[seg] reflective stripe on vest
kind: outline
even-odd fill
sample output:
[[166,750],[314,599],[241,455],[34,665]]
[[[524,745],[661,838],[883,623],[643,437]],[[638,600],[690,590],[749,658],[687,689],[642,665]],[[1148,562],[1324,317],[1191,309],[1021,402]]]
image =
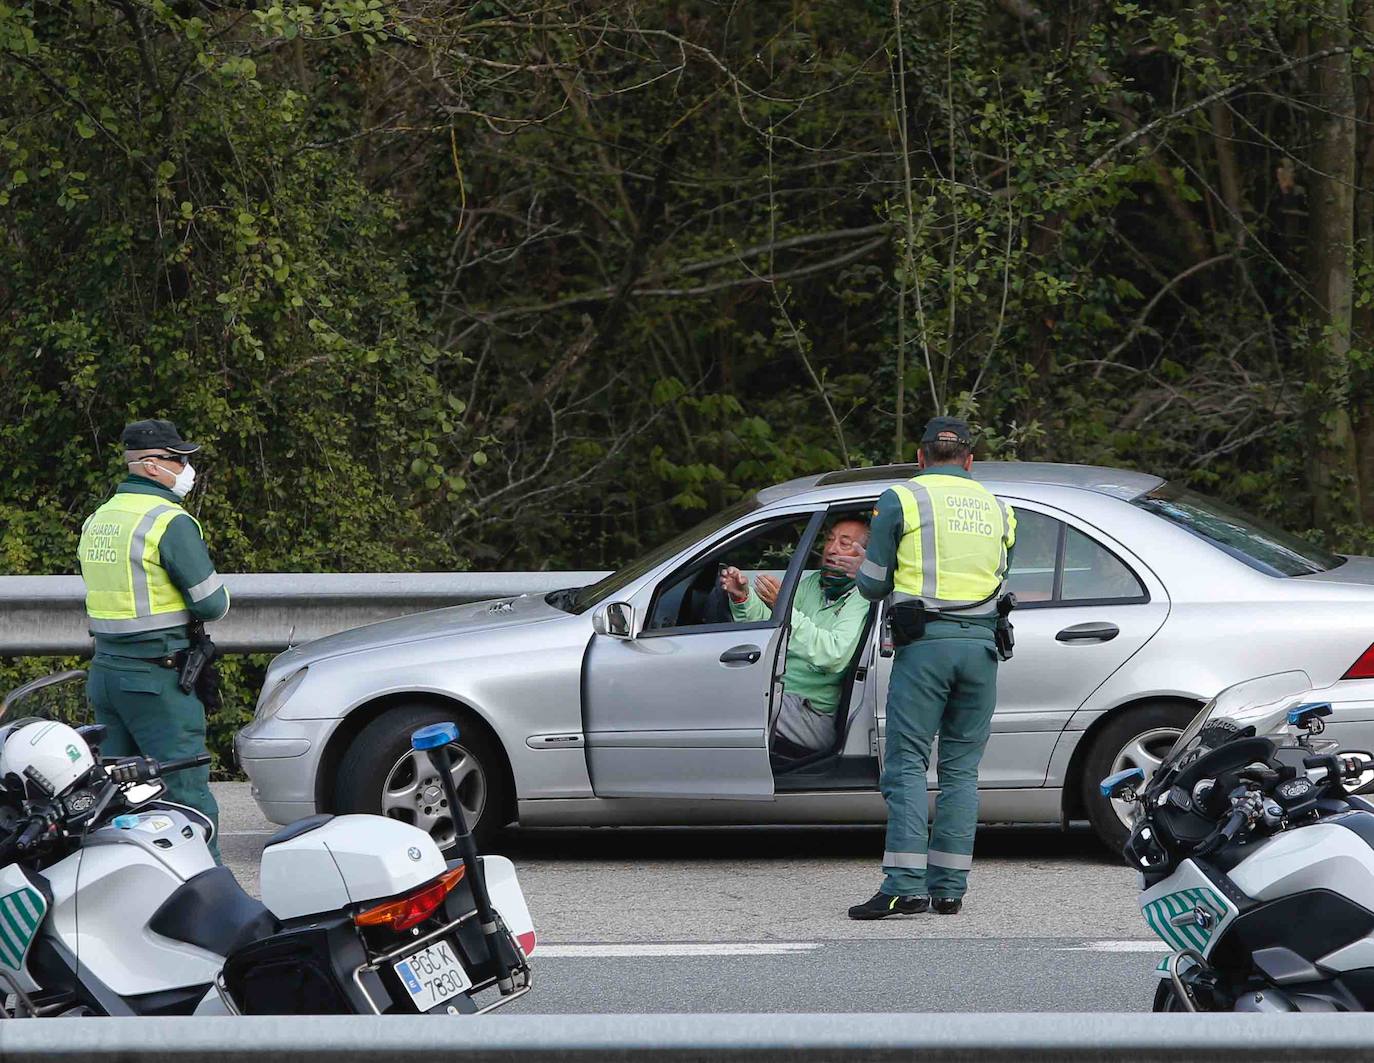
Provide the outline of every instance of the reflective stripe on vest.
[[191,620],[185,598],[160,562],[160,541],[174,518],[188,514],[181,506],[154,495],[124,493],[113,496],[85,522],[78,550],[82,577],[86,587],[86,605],[90,632],[101,634],[125,634],[176,627]]
[[1015,519],[1010,508],[978,482],[960,477],[927,474],[893,488],[903,508],[904,528],[897,555],[897,569],[894,579],[894,601],[920,599],[935,609],[960,609],[986,602],[998,592],[1006,572],[1008,547],[1014,541]]

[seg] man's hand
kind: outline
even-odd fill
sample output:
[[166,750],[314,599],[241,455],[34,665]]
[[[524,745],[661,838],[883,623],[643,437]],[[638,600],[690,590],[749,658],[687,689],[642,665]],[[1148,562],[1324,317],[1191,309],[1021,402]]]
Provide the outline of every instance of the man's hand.
[[856,577],[865,556],[864,552],[858,553],[841,553],[834,556],[833,561],[835,566],[851,578]]
[[755,578],[755,590],[761,600],[770,608],[774,607],[780,588],[780,582],[773,576],[764,574]]
[[726,568],[721,572],[720,585],[734,603],[741,604],[748,599],[748,582],[738,568],[732,566]]

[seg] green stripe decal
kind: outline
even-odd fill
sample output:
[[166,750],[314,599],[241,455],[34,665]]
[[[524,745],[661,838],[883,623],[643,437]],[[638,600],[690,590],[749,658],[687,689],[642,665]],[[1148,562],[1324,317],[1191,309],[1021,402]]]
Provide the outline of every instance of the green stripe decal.
[[27,930],[31,931],[36,928],[38,921],[30,911],[24,894],[20,893],[5,899],[6,906],[14,915],[21,925]]
[[[1203,887],[1193,887],[1160,897],[1145,906],[1142,913],[1151,930],[1176,950],[1187,949],[1205,950],[1220,922],[1226,918],[1228,909],[1211,889]],[[1199,907],[1215,916],[1216,923],[1210,928],[1202,928],[1191,922],[1181,926],[1172,925],[1171,920],[1175,917],[1194,912]]]
[[18,941],[13,938],[10,932],[0,925],[0,954],[3,954],[4,964],[12,969],[17,968],[23,950]]
[[32,889],[22,888],[0,898],[0,963],[12,970],[20,970],[27,951],[46,913],[47,903]]
[[31,935],[31,927],[21,920],[12,901],[7,898],[0,900],[0,915],[3,915],[3,926],[11,932],[11,936],[21,942],[26,942]]
[[45,913],[44,908],[39,906],[34,899],[37,896],[31,891],[24,890],[18,894],[19,899],[27,910],[32,924],[36,927]]

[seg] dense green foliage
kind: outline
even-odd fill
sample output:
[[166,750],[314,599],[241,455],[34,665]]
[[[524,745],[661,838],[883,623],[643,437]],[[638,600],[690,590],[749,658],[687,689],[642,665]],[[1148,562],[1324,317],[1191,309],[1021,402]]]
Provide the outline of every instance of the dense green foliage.
[[866,0],[408,0],[258,0],[5,0],[0,14],[0,432],[7,454],[0,497],[0,572],[72,572],[77,528],[117,472],[117,431],[129,418],[163,415],[209,446],[198,504],[221,568],[234,571],[610,566],[751,488],[810,471],[911,456],[918,426],[936,410],[970,413],[985,429],[985,455],[1134,465],[1185,479],[1346,548],[1366,546],[1374,519],[1374,98],[1370,74],[1374,0]]

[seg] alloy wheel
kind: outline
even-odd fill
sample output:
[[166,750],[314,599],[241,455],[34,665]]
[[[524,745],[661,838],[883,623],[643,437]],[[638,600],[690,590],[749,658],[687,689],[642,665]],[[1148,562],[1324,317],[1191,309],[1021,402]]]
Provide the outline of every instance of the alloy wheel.
[[[1164,758],[1182,732],[1180,728],[1168,727],[1156,727],[1143,732],[1129,740],[1118,752],[1112,761],[1111,774],[1132,768],[1139,768],[1144,772],[1145,780],[1140,786],[1141,791],[1147,785]],[[1123,825],[1129,828],[1132,822],[1133,806],[1127,802],[1113,799],[1111,803],[1113,810]]]
[[[426,753],[408,751],[397,760],[388,773],[382,788],[381,814],[408,823],[428,832],[442,850],[450,846],[457,840],[453,822],[441,783]],[[479,761],[461,745],[451,746],[453,780],[468,828],[472,829],[478,822],[486,803],[488,790],[486,776]]]

